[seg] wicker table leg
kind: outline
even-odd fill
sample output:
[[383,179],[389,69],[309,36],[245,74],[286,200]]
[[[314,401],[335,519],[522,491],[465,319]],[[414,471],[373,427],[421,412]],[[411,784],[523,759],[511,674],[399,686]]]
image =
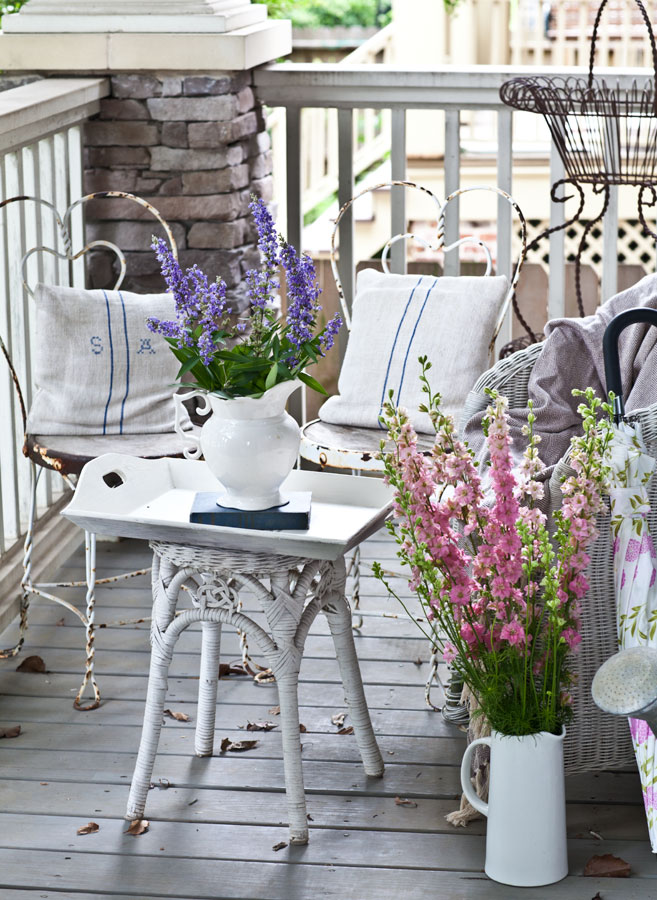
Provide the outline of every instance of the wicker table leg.
[[202,638],[197,717],[197,723],[195,735],[195,752],[198,757],[211,756],[213,752],[220,657],[221,631],[222,627],[221,623],[202,622]]
[[177,637],[167,640],[168,627],[174,619],[179,590],[187,577],[187,572],[176,572],[175,565],[161,560],[155,554],[152,567],[153,613],[151,628],[151,655],[148,685],[141,739],[129,796],[125,818],[132,820],[143,818],[162,726],[163,713],[168,683],[168,671]]
[[384,770],[384,765],[373,730],[364,692],[360,670],[354,643],[352,624],[352,613],[345,595],[345,568],[344,559],[333,564],[333,568],[330,591],[323,600],[322,610],[327,619],[333,640],[348,708],[366,774],[371,776],[382,777]]

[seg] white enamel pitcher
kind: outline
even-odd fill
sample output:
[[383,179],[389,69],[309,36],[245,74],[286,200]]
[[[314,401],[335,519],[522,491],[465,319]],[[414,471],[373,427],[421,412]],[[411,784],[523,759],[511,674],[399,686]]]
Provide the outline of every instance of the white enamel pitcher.
[[[491,736],[475,740],[466,748],[461,767],[461,781],[464,794],[472,806],[488,818],[485,871],[490,878],[501,883],[517,886],[539,886],[557,882],[568,874],[563,748],[565,733],[564,728],[559,736],[545,732],[523,736],[507,736],[493,731]],[[490,747],[490,772],[489,803],[483,802],[474,791],[470,777],[472,754],[480,744]]]

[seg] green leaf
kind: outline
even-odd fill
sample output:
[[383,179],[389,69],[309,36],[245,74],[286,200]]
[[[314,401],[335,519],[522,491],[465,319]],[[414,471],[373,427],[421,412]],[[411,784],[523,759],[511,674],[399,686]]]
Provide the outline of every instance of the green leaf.
[[265,383],[265,388],[268,389],[274,386],[276,383],[278,372],[278,365],[275,361],[269,371],[266,378]]
[[328,396],[328,392],[324,388],[318,381],[311,376],[304,372],[299,372],[298,377],[301,381],[309,387],[321,394]]
[[199,357],[195,356],[188,359],[181,367],[178,373],[178,378],[180,378],[188,372],[193,369],[195,365],[201,361]]

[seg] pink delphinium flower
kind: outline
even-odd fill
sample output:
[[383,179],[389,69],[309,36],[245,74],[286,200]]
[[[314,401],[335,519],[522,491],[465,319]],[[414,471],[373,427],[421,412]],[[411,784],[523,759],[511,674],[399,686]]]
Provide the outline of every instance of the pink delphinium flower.
[[[506,400],[493,392],[484,423],[491,464],[485,476],[490,489],[485,497],[480,474],[471,451],[456,435],[453,420],[440,411],[440,396],[432,394],[425,376],[430,365],[421,359],[428,412],[437,434],[431,454],[421,452],[405,412],[387,403],[384,419],[395,448],[386,458],[386,477],[395,490],[394,509],[402,522],[389,526],[398,538],[400,560],[410,569],[409,584],[424,604],[434,643],[442,647],[444,660],[455,663],[493,725],[511,734],[556,729],[567,720],[570,700],[567,654],[579,644],[580,601],[589,588],[584,573],[590,560],[585,547],[596,537],[595,518],[602,506],[604,427],[597,430],[599,402],[589,390],[583,405],[584,436],[572,445],[573,476],[565,482],[563,508],[554,514],[557,527],[554,542],[548,533],[545,513],[538,507],[544,497],[544,470],[533,429],[535,418],[531,405],[526,429],[527,445],[520,465],[514,470]],[[375,573],[386,582],[382,570],[375,564]]]

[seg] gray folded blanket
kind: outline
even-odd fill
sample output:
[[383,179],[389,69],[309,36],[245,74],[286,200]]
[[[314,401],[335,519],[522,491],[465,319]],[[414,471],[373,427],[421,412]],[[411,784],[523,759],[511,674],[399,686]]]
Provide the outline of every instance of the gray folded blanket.
[[[579,319],[554,319],[545,326],[546,339],[531,375],[528,388],[536,416],[535,431],[541,438],[539,452],[548,469],[544,478],[549,479],[553,468],[568,450],[571,437],[581,431],[581,420],[576,410],[580,400],[572,395],[572,388],[593,387],[600,396],[606,396],[602,342],[605,328],[614,316],[627,309],[640,306],[657,308],[657,275],[652,273],[627,290],[614,296],[599,308],[594,315]],[[657,353],[652,352],[657,345],[657,328],[644,324],[634,324],[623,331],[619,342],[620,364],[626,411],[630,412],[657,402]],[[466,423],[464,435],[479,458],[486,456],[482,425],[483,413],[478,413]],[[527,409],[511,409],[509,413],[511,434],[514,444],[514,456],[520,456],[527,444],[521,430],[527,419]]]

